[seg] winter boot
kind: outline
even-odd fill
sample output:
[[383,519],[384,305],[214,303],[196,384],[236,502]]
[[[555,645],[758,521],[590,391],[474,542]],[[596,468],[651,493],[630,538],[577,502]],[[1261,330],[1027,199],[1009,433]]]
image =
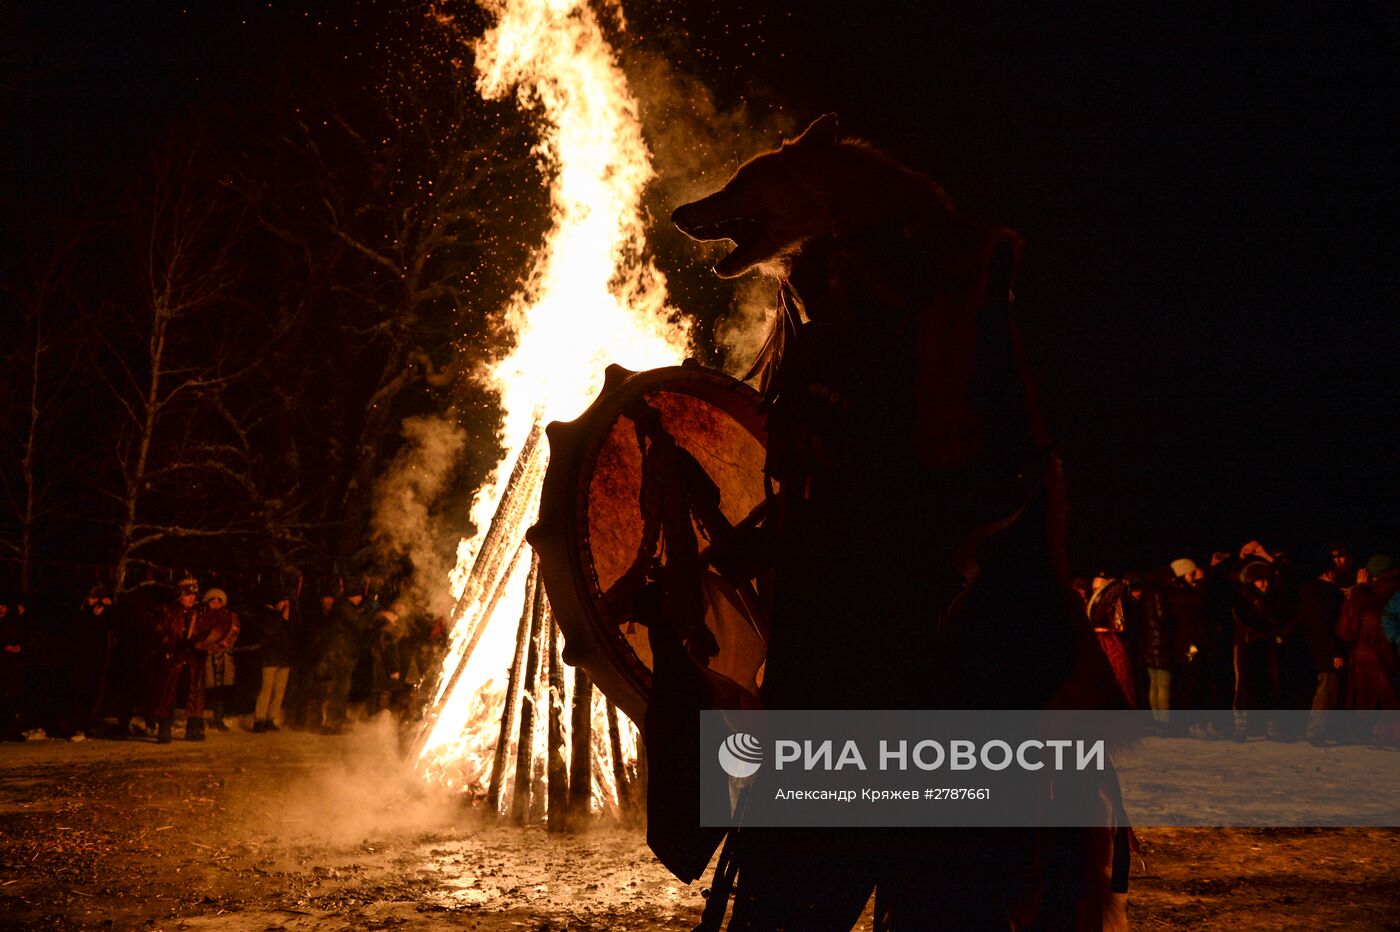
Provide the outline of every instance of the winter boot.
[[251,729],[253,733],[262,733],[268,731],[268,723],[257,719],[254,723]]
[[167,744],[172,742],[172,720],[169,716],[158,720],[156,741],[160,744]]
[[188,741],[205,741],[205,723],[203,717],[199,717],[192,717],[187,720],[185,739]]

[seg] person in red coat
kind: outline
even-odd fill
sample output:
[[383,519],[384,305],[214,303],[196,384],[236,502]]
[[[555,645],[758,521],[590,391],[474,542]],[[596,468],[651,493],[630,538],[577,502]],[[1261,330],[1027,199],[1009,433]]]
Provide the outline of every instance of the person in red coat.
[[[1358,582],[1352,589],[1342,610],[1338,633],[1349,649],[1347,695],[1347,708],[1362,712],[1400,710],[1400,696],[1394,680],[1400,671],[1400,661],[1384,635],[1382,613],[1387,603],[1400,589],[1400,570],[1388,555],[1375,555],[1358,574]],[[1396,727],[1396,716],[1382,716],[1374,736],[1379,743],[1388,746],[1400,746],[1400,728]]]
[[1130,657],[1123,640],[1127,625],[1123,603],[1128,596],[1129,584],[1124,580],[1111,578],[1104,572],[1093,578],[1091,594],[1085,607],[1099,645],[1108,660],[1114,676],[1129,706],[1136,707],[1134,676]]
[[186,740],[204,741],[205,659],[210,650],[223,651],[238,635],[237,615],[226,611],[207,611],[196,604],[199,594],[198,580],[188,576],[178,583],[176,601],[163,606],[156,618],[155,633],[162,650],[162,664],[158,695],[154,703],[158,743],[169,743],[172,738],[172,714],[181,686],[187,686],[187,717]]

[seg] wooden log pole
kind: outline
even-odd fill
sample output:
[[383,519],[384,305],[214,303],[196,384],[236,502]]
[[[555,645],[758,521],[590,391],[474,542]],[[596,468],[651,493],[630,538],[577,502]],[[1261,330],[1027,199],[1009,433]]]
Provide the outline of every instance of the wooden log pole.
[[637,739],[637,752],[635,778],[630,784],[630,790],[629,794],[632,807],[633,818],[639,822],[645,819],[648,805],[648,792],[649,770],[647,759],[647,751],[644,735],[639,733]]
[[467,642],[458,659],[442,695],[444,701],[449,696],[466,669],[470,658],[481,638],[507,588],[515,569],[524,553],[531,548],[522,540],[512,556],[505,573],[498,577],[488,600],[473,620],[471,631]]
[[468,642],[456,661],[445,687],[440,694],[440,699],[428,718],[425,726],[420,729],[415,748],[415,756],[420,756],[433,732],[438,718],[467,668],[470,657],[482,636],[494,610],[503,596],[515,567],[525,552],[531,548],[522,540],[513,556],[506,575],[499,579],[489,601],[477,619]]
[[537,584],[530,609],[530,631],[525,669],[522,685],[522,703],[510,818],[516,825],[524,825],[529,819],[533,760],[533,739],[536,707],[539,698],[538,675],[545,618],[547,612],[543,586]]
[[512,555],[515,544],[523,534],[523,524],[528,516],[530,500],[536,492],[547,457],[540,443],[542,430],[538,418],[534,423],[518,455],[479,549],[452,617],[459,618],[473,602],[488,596],[497,585],[504,566],[503,562]]
[[509,669],[498,737],[495,749],[488,792],[488,811],[492,817],[498,816],[504,768],[515,722],[521,682],[527,657],[534,606],[534,597],[538,581],[538,556],[533,556],[526,582],[525,596],[517,630],[514,655]]
[[548,692],[549,712],[547,742],[547,831],[562,832],[568,828],[569,777],[567,763],[565,759],[564,704],[566,681],[560,649],[562,641],[557,623],[551,616],[548,622],[548,651],[549,663]]
[[606,704],[606,715],[609,733],[610,755],[617,795],[618,809],[625,819],[630,805],[630,790],[622,747],[619,714],[615,704],[610,698]]
[[571,748],[569,784],[569,810],[570,820],[574,828],[582,827],[589,815],[592,796],[592,712],[593,684],[587,672],[579,666],[574,669],[574,690],[572,700],[570,741]]
[[528,522],[537,508],[540,488],[548,459],[546,448],[540,443],[542,430],[537,418],[513,467],[482,544],[473,562],[462,592],[449,619],[453,627],[452,644],[457,644],[457,629],[465,624],[462,635],[468,639],[463,651],[449,651],[450,669],[440,670],[432,690],[433,707],[419,731],[414,752],[415,757],[420,756],[431,738],[443,708],[450,699],[526,547],[524,536]]

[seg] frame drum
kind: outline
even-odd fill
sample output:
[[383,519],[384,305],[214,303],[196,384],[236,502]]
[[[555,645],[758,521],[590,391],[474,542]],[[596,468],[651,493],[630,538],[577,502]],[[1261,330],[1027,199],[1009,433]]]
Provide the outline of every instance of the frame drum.
[[[745,521],[765,499],[765,431],[758,393],[743,382],[688,362],[680,366],[637,372],[610,365],[602,392],[577,420],[548,424],[550,459],[542,491],[539,520],[526,537],[539,556],[540,576],[565,639],[564,661],[583,668],[602,692],[636,723],[642,722],[651,689],[651,652],[646,628],[615,616],[603,596],[636,562],[644,533],[642,494],[643,456],[636,424],[623,412],[640,401],[659,414],[662,428],[695,460],[719,491],[719,510],[732,526]],[[701,576],[705,622],[720,647],[709,668],[756,694],[766,653],[767,620],[750,582],[729,580],[707,567]],[[698,527],[693,526],[702,554],[706,541]]]

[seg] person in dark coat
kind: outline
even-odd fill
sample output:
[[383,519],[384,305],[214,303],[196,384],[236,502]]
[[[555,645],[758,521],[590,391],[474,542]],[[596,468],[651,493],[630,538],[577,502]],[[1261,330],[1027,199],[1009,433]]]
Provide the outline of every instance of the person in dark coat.
[[297,606],[292,613],[297,620],[295,627],[296,642],[283,703],[283,724],[296,729],[318,729],[321,725],[321,710],[324,697],[324,687],[317,677],[318,658],[324,631],[328,629],[335,600],[335,596],[321,596],[313,603]]
[[105,587],[100,584],[92,587],[80,606],[71,631],[69,693],[72,702],[70,716],[76,736],[80,734],[89,736],[93,734],[108,675],[108,657],[115,637],[112,626],[111,600]]
[[1160,578],[1154,576],[1141,581],[1141,594],[1138,601],[1140,625],[1136,644],[1138,665],[1147,671],[1148,682],[1147,695],[1154,725],[1161,730],[1167,729],[1170,723],[1170,697],[1175,648],[1173,622],[1168,605],[1166,586]]
[[400,639],[399,648],[404,680],[404,716],[412,721],[422,717],[429,693],[426,687],[431,685],[439,671],[446,648],[448,623],[445,615],[432,618],[421,615],[409,616],[404,636]]
[[[168,588],[152,581],[146,581],[119,595],[114,604],[112,626],[115,633],[115,643],[112,650],[109,678],[115,695],[118,723],[113,737],[123,739],[134,735],[144,737],[156,723],[153,705],[161,690],[160,677],[163,664],[163,650],[155,628],[156,619],[162,608],[174,598]],[[133,726],[133,718],[138,715],[144,720],[144,726]]]
[[1235,740],[1244,741],[1251,726],[1259,727],[1264,723],[1250,719],[1249,710],[1272,710],[1278,706],[1275,673],[1276,648],[1279,640],[1279,626],[1273,605],[1268,596],[1273,579],[1271,567],[1265,561],[1252,561],[1242,569],[1232,612],[1234,624],[1234,652],[1236,676],[1234,701],[1235,719]]
[[10,610],[20,615],[26,631],[26,728],[41,728],[47,736],[67,738],[74,734],[70,685],[72,631],[74,619],[66,606],[54,605],[52,600],[42,593],[36,597],[26,594],[19,595]]
[[[1190,558],[1181,558],[1172,562],[1173,579],[1165,589],[1167,610],[1172,620],[1172,650],[1173,668],[1171,706],[1177,710],[1197,710],[1213,708],[1208,703],[1209,689],[1208,678],[1205,674],[1209,653],[1218,650],[1217,641],[1208,622],[1205,606],[1204,572]],[[1196,729],[1198,734],[1207,727],[1208,718],[1183,711],[1173,716],[1177,725]]]
[[23,700],[25,693],[26,638],[22,619],[14,608],[14,600],[7,595],[0,593],[0,740],[24,742],[22,727]]
[[1340,690],[1345,648],[1337,633],[1343,599],[1337,580],[1338,569],[1331,560],[1320,574],[1299,586],[1297,606],[1291,626],[1299,633],[1306,647],[1313,684],[1309,718],[1306,735],[1313,745],[1324,745],[1327,740],[1328,713],[1339,707],[1341,694]]
[[280,731],[276,721],[281,714],[283,700],[292,667],[295,661],[298,647],[298,630],[293,618],[291,596],[283,595],[263,607],[261,614],[261,686],[255,707],[253,731],[258,733]]
[[390,609],[382,609],[375,614],[370,642],[371,664],[370,689],[368,708],[371,715],[388,710],[395,704],[395,699],[404,689],[403,667],[400,649],[401,634],[398,623],[398,613]]
[[1274,708],[1283,712],[1272,717],[1271,736],[1280,740],[1296,740],[1304,738],[1317,685],[1317,679],[1305,632],[1299,623],[1298,606],[1299,582],[1288,554],[1280,550],[1270,565],[1271,583],[1268,598],[1278,622],[1274,640],[1273,681]]
[[1235,687],[1233,610],[1238,582],[1233,555],[1227,552],[1217,551],[1212,556],[1208,570],[1203,567],[1204,577],[1201,583],[1201,605],[1206,643],[1197,643],[1200,653],[1198,660],[1201,691],[1196,702],[1197,707],[1207,711],[1197,735],[1210,738],[1228,736],[1233,730],[1233,712]]
[[342,730],[348,718],[348,702],[353,674],[365,640],[368,622],[361,607],[364,600],[364,591],[353,591],[335,601],[326,628],[322,633],[317,665],[317,677],[322,685],[321,732],[327,734],[339,734]]

